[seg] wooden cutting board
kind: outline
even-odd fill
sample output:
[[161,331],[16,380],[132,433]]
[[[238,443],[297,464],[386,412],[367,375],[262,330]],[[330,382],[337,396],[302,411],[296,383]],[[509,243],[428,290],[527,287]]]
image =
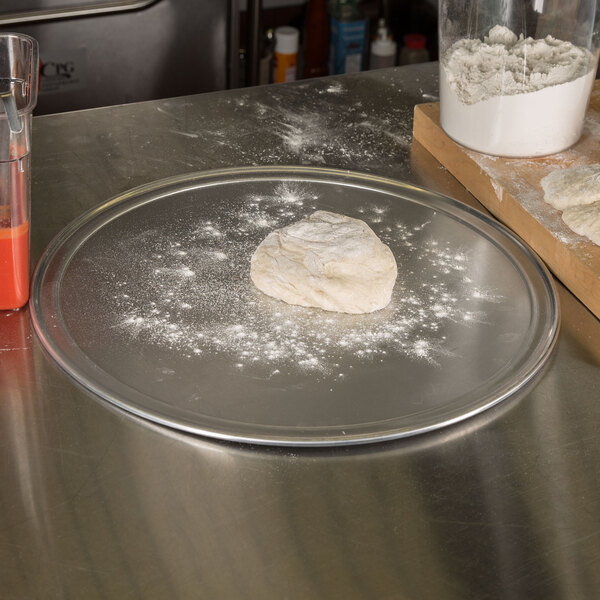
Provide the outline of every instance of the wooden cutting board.
[[450,139],[441,129],[439,103],[416,105],[414,117],[414,137],[472,193],[493,215],[508,226],[532,247],[554,273],[596,316],[600,319],[600,246],[573,232],[562,222],[561,213],[545,202],[540,180],[554,170],[579,165],[600,163],[600,80],[595,83],[581,139],[575,146],[563,152],[541,158],[514,159],[494,157],[466,149]]

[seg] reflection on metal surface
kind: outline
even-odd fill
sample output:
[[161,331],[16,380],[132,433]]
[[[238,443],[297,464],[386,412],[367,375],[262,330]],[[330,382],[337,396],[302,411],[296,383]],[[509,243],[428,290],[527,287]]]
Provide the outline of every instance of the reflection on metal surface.
[[0,388],[2,395],[0,406],[0,447],[3,458],[12,457],[12,461],[5,461],[8,468],[2,471],[2,496],[8,491],[20,507],[19,517],[30,525],[33,535],[33,547],[43,555],[53,542],[47,537],[48,530],[45,511],[45,496],[42,453],[44,441],[40,426],[43,420],[37,411],[36,399],[41,391],[35,373],[35,366],[32,350],[33,335],[30,325],[29,311],[25,308],[17,311],[0,311]]
[[[44,599],[131,600],[264,598],[313,599],[493,600],[522,599],[566,600],[598,598],[600,589],[600,402],[600,322],[558,283],[562,323],[557,347],[537,378],[506,401],[474,417],[435,432],[383,443],[326,448],[285,448],[223,442],[168,429],[91,398],[46,356],[27,328],[22,352],[33,369],[32,380],[7,377],[5,351],[0,352],[0,571],[2,600]],[[159,101],[34,119],[36,138],[32,243],[34,260],[62,228],[83,212],[138,184],[191,171],[249,164],[312,164],[367,171],[409,181],[469,203],[473,198],[434,159],[409,161],[412,108],[425,92],[436,94],[437,64],[429,64],[288,85]],[[310,125],[309,112],[320,129],[310,148],[288,146],[281,134]],[[9,390],[28,402],[15,407],[7,398]],[[361,127],[361,122],[378,124],[377,131]],[[290,117],[307,114],[299,124]],[[1,334],[0,349],[8,349]]]
[[[238,441],[290,445],[348,444],[401,437],[440,428],[480,412],[513,394],[540,369],[553,347],[558,328],[558,311],[553,288],[545,269],[524,246],[493,221],[449,199],[390,180],[332,170],[283,167],[279,169],[244,169],[191,175],[152,184],[131,191],[84,216],[61,234],[43,257],[33,282],[34,323],[46,349],[73,378],[101,397],[139,415],[182,430]],[[370,315],[352,316],[286,305],[255,292],[246,272],[252,251],[269,231],[318,209],[332,210],[365,219],[395,253],[401,272],[391,306]]]
[[[169,430],[135,418],[119,418],[120,412],[90,401],[75,413],[67,400],[54,402],[58,430],[45,432],[42,422],[32,422],[32,436],[38,441],[30,458],[39,465],[35,502],[44,520],[19,519],[2,523],[2,529],[28,545],[6,556],[4,566],[12,572],[5,589],[42,591],[66,597],[84,589],[88,598],[121,597],[135,589],[145,600],[202,595],[219,598],[282,596],[297,599],[333,597],[362,598],[394,597],[397,590],[414,589],[420,599],[526,596],[535,589],[551,590],[555,583],[554,570],[561,568],[561,577],[579,580],[587,573],[585,560],[565,562],[549,550],[564,524],[562,519],[537,522],[540,494],[562,487],[569,491],[569,475],[561,470],[549,481],[537,474],[540,456],[554,452],[555,435],[536,438],[524,435],[536,406],[543,410],[543,399],[511,400],[465,422],[423,436],[357,447],[294,449],[258,447],[209,440]],[[594,516],[578,509],[585,505],[577,494],[555,494],[552,511],[566,509],[573,502],[580,521],[570,523],[570,531],[598,531]],[[17,574],[40,556],[42,572],[19,583]],[[534,476],[536,493],[519,496],[507,491]],[[482,555],[490,558],[491,569],[474,569]],[[554,415],[540,415],[539,426],[545,429]],[[17,495],[10,487],[4,495],[11,501]],[[60,421],[69,434],[60,439]],[[135,569],[122,566],[135,557]]]
[[228,3],[217,0],[198,2],[194,0],[126,0],[122,2],[39,0],[22,0],[15,11],[0,10],[0,30],[11,31],[18,25],[19,32],[29,35],[38,41],[40,48],[40,96],[36,114],[46,114],[224,89],[227,84]]
[[159,0],[119,0],[121,1],[109,2],[77,3],[70,6],[64,6],[41,9],[37,10],[33,9],[21,12],[6,13],[0,14],[0,26],[12,24],[30,23],[34,22],[96,15],[117,13],[126,11],[139,10],[146,8],[157,2]]

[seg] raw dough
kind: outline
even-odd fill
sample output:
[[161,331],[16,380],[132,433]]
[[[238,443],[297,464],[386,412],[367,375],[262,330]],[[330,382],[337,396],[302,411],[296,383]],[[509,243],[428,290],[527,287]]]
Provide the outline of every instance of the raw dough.
[[397,275],[396,261],[389,247],[382,243],[377,236],[364,221],[325,211],[317,211],[305,219],[270,233],[257,248],[251,259],[251,277],[256,287],[266,294],[291,304],[353,314],[368,313],[384,308],[389,302]]
[[544,200],[556,208],[562,210],[571,206],[577,206],[585,204],[589,204],[600,201],[600,164],[595,164],[555,170],[540,181],[544,192]]
[[576,206],[565,209],[562,215],[562,219],[570,229],[579,234],[587,237],[596,244],[600,245],[600,201],[592,204],[587,204],[580,206]]
[[544,191],[544,200],[556,208],[563,211],[562,219],[569,228],[576,233],[587,237],[593,242],[600,245],[600,164],[595,164],[561,169],[552,172],[541,180],[541,184]]

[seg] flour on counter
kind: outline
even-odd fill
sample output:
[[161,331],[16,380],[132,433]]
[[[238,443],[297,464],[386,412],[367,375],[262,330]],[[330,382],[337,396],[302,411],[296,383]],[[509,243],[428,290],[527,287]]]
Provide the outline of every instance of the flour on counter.
[[285,150],[300,158],[301,162],[311,164],[331,164],[330,157],[335,156],[345,164],[359,164],[378,163],[390,153],[385,146],[402,150],[409,148],[412,141],[412,134],[410,130],[398,131],[389,120],[378,118],[365,119],[360,117],[364,114],[357,105],[356,109],[359,119],[335,126],[331,125],[331,115],[309,109],[293,110],[280,108],[270,109],[271,117],[275,119],[275,133],[280,139]]
[[594,80],[594,57],[588,50],[550,36],[540,39],[518,37],[506,27],[494,26],[484,40],[460,39],[443,54],[440,65],[441,123],[447,134],[461,144],[480,152],[505,156],[538,156],[559,152],[573,145],[580,138],[590,93]]
[[[412,107],[394,102],[393,96],[389,102],[368,107],[369,97],[355,98],[348,87],[341,82],[323,80],[308,97],[300,84],[282,89],[274,86],[253,103],[249,97],[235,103],[228,99],[222,100],[228,105],[228,110],[243,114],[248,126],[236,124],[234,130],[232,124],[239,122],[235,119],[212,120],[206,123],[203,133],[210,143],[222,145],[224,151],[237,154],[234,162],[254,165],[269,164],[309,164],[352,169],[369,170],[375,165],[396,165],[404,161],[412,143]],[[254,127],[262,133],[259,137],[252,133]],[[256,141],[248,144],[251,135]],[[338,118],[341,113],[345,119]]]
[[547,162],[543,159],[532,160],[522,159],[515,162],[515,168],[508,176],[503,166],[503,162],[498,163],[495,157],[467,150],[467,154],[478,167],[488,175],[498,199],[501,203],[505,189],[509,191],[514,199],[538,222],[554,236],[560,242],[570,246],[576,246],[580,244],[581,238],[566,226],[562,220],[558,211],[543,201],[542,194],[539,189],[531,185],[530,181],[521,175],[522,168],[526,166],[546,175],[554,170],[558,160],[568,165],[574,158],[570,150],[554,156]]

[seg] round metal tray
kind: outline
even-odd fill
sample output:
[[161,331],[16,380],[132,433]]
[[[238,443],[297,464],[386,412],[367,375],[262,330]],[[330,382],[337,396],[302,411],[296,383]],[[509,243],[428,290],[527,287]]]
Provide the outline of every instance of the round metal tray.
[[[512,233],[488,217],[447,197],[388,179],[327,169],[285,167],[238,169],[181,176],[136,188],[81,216],[54,239],[41,258],[33,278],[31,307],[34,327],[45,349],[69,375],[100,398],[149,420],[189,432],[241,442],[288,445],[349,444],[396,438],[436,429],[472,416],[507,398],[533,378],[548,358],[557,336],[560,315],[551,278],[536,256]],[[249,260],[255,248],[273,228],[283,227],[321,208],[365,220],[394,253],[400,270],[390,306],[368,315],[348,315],[288,305],[256,291],[249,278]]]

